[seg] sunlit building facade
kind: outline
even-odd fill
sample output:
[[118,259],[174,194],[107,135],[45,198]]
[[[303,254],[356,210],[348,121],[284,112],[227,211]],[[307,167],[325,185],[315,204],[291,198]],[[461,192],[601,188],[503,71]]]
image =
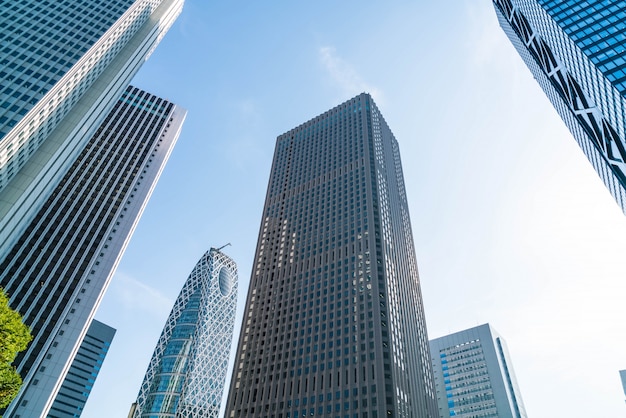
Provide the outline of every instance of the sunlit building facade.
[[3,2],[0,12],[0,139],[0,260],[3,258],[88,142],[99,125],[182,10],[183,0],[21,0]]
[[10,306],[21,314],[34,335],[26,350],[20,352],[13,363],[24,382],[19,394],[3,416],[17,418],[46,416],[68,370],[160,175],[180,134],[186,111],[170,102],[131,86],[122,95],[64,176],[0,264],[0,286],[8,293]]
[[585,0],[493,0],[500,24],[584,152],[621,208],[626,213],[626,37],[626,1]]
[[185,283],[167,320],[152,357],[131,416],[135,418],[218,418],[220,409],[233,335],[238,283],[236,263],[218,249],[212,248],[198,262]]
[[348,418],[389,418],[396,417],[433,418],[438,416],[425,320],[398,143],[370,95],[364,93],[279,136],[276,145],[226,409],[226,418],[253,417],[291,418],[317,416]]
[[527,418],[526,413],[505,341],[488,323],[476,327],[431,340],[430,345],[435,378],[440,418]]

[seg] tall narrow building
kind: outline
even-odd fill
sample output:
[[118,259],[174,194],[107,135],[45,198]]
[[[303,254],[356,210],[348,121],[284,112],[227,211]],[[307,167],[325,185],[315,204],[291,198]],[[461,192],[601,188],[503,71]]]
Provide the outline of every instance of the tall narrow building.
[[94,319],[90,325],[57,395],[51,407],[48,418],[76,418],[80,417],[105,359],[116,331],[115,329]]
[[225,417],[264,417],[293,418],[304,416],[379,418],[404,417],[425,418],[438,416],[425,320],[398,143],[370,96],[362,94],[279,136],[277,140],[229,394]]
[[218,418],[220,409],[233,335],[235,314],[237,302],[237,271],[235,262],[218,249],[212,248],[198,262],[185,283],[167,320],[145,375],[137,401],[133,406],[131,418]]
[[430,343],[436,386],[440,418],[461,417],[525,418],[527,417],[506,344],[502,337],[488,324],[476,327],[434,339]]
[[24,382],[21,391],[8,408],[5,416],[15,418],[45,416],[77,351],[132,233],[179,135],[186,112],[172,103],[133,87],[128,87],[69,170],[0,264],[0,287],[4,288],[10,299],[10,306],[20,312],[33,335],[33,339],[25,351],[19,353],[14,363]]
[[544,91],[620,207],[626,213],[626,37],[626,1],[586,0],[493,0],[500,24]]
[[0,10],[0,137],[0,257],[1,261],[85,146],[103,119],[182,10],[183,0],[21,0],[4,2]]

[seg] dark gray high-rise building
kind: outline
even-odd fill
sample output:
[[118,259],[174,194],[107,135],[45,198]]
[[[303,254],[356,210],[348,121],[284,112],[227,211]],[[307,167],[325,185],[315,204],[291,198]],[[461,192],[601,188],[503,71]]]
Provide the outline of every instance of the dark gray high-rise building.
[[80,417],[103,363],[116,331],[115,329],[93,319],[55,399],[50,410],[48,418],[76,418]]
[[184,110],[167,101],[133,87],[128,87],[81,153],[4,259],[0,261],[0,285],[8,294],[11,307],[19,312],[33,333],[33,339],[25,351],[19,353],[14,363],[24,382],[21,390],[4,415],[16,418],[45,416],[75,355],[126,246],[178,137],[186,114]]
[[398,145],[397,141],[370,96],[363,94],[279,136],[277,140],[226,410],[226,417],[263,417],[294,418],[304,416],[376,418],[398,417],[433,418],[438,416],[425,320]]
[[621,208],[626,214],[626,9],[626,1],[584,0],[493,0],[500,24],[584,152],[587,157]]

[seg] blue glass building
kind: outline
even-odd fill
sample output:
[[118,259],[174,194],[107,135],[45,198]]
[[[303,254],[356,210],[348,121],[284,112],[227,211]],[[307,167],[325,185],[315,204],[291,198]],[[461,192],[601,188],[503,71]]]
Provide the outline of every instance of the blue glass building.
[[154,352],[143,381],[137,401],[131,413],[132,418],[209,418],[218,417],[222,397],[233,334],[237,295],[237,270],[234,261],[217,249],[213,248],[201,257],[185,283],[167,320]]
[[93,320],[82,342],[48,414],[48,418],[75,418],[80,417],[107,354],[116,331],[115,329],[96,320]]
[[623,211],[626,211],[626,1],[583,0],[493,0],[500,24],[562,118],[586,155]]

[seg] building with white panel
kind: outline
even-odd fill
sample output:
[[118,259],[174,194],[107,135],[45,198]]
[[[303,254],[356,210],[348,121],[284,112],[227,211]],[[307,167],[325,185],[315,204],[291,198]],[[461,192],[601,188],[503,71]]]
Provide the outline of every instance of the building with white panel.
[[233,335],[238,283],[236,263],[219,249],[211,248],[198,262],[185,283],[167,320],[150,362],[136,402],[133,406],[131,418],[217,418],[219,414]]
[[20,352],[13,363],[22,377],[24,383],[19,394],[9,406],[4,416],[18,418],[46,416],[87,331],[90,323],[181,131],[186,111],[168,101],[130,86],[122,95],[60,181],[0,263],[0,286],[8,293],[10,306],[21,314],[26,325],[30,327],[33,338],[25,351]]
[[0,13],[0,144],[0,261],[4,257],[85,146],[99,125],[182,10],[183,0],[20,0],[3,3]]
[[431,340],[430,344],[436,387],[440,418],[527,418],[526,413],[505,341],[489,324],[479,326]]

